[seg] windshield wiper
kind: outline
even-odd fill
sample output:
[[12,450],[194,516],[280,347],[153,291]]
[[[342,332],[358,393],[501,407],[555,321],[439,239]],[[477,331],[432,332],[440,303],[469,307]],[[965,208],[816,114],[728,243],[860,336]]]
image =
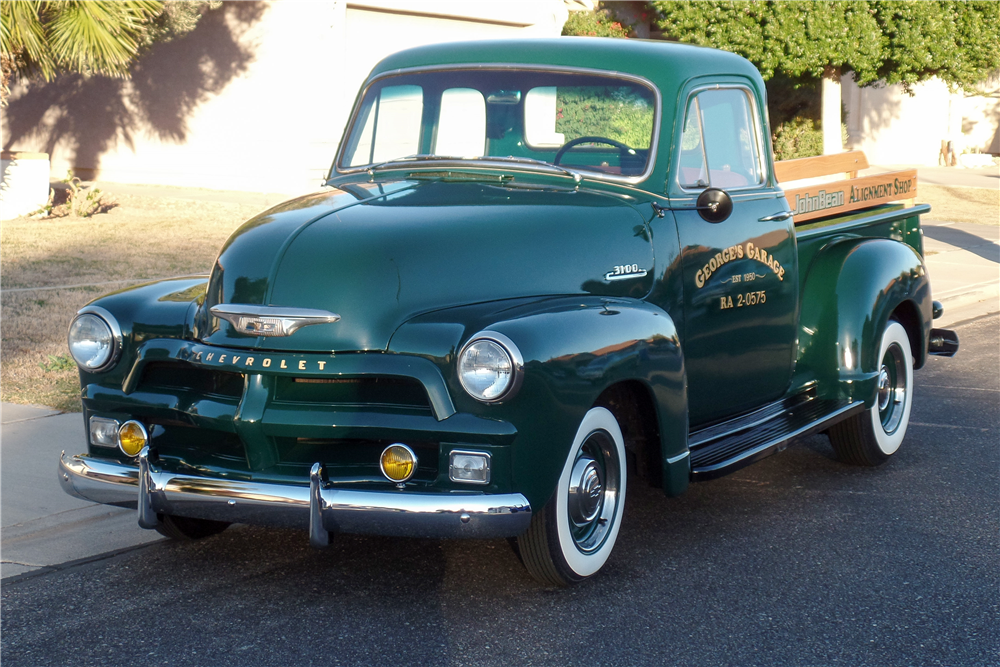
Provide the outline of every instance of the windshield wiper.
[[469,157],[429,154],[415,154],[386,161],[367,167],[367,172],[371,175],[378,169],[398,163],[438,160],[443,161],[475,162],[482,161],[507,162],[538,165],[559,171],[572,178],[578,183],[582,181],[583,177],[579,172],[535,158],[508,156],[485,156]]
[[376,164],[370,165],[366,169],[370,175],[376,170],[394,163],[431,160],[450,160],[465,159],[458,156],[448,156],[432,154],[414,154],[406,156],[392,159]]
[[578,183],[583,180],[583,175],[578,172],[568,169],[560,165],[556,165],[539,159],[526,157],[504,156],[484,156],[476,159],[487,161],[491,161],[511,162],[540,165],[554,169],[562,172],[566,175],[571,177]]

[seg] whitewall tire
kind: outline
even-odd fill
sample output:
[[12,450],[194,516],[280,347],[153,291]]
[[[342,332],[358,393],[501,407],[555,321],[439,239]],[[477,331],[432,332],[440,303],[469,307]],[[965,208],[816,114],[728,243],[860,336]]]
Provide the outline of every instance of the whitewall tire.
[[581,422],[560,475],[554,495],[542,510],[533,517],[528,531],[518,539],[518,550],[529,573],[543,583],[564,586],[581,581],[597,573],[606,563],[615,545],[620,528],[626,493],[627,471],[624,441],[620,426],[612,413],[604,407],[595,407],[588,411]]
[[833,426],[829,431],[831,442],[839,458],[845,462],[858,465],[875,466],[883,463],[898,450],[906,433],[912,405],[913,383],[913,361],[909,338],[905,329],[898,321],[890,320],[883,332],[878,355],[878,389],[875,403],[871,408]]

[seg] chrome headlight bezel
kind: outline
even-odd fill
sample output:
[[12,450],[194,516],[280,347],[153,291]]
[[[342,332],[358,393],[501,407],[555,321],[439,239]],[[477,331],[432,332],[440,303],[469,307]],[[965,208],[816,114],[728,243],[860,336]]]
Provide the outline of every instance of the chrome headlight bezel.
[[[487,330],[479,333],[469,339],[456,357],[456,372],[459,382],[468,395],[480,402],[490,404],[497,404],[512,399],[518,392],[523,381],[524,372],[524,360],[517,346],[506,336],[497,332]],[[488,398],[478,394],[468,386],[461,371],[462,361],[472,346],[481,341],[487,341],[496,345],[504,352],[510,361],[511,369],[511,376],[505,388],[496,396]]]
[[[97,373],[106,371],[114,367],[121,355],[123,338],[121,329],[115,317],[106,309],[96,306],[86,306],[77,312],[70,324],[67,334],[67,342],[71,356],[80,369],[87,372]],[[106,359],[99,365],[92,367],[87,366],[79,360],[73,350],[73,344],[72,333],[74,324],[83,316],[93,316],[107,326],[111,336],[111,349]]]

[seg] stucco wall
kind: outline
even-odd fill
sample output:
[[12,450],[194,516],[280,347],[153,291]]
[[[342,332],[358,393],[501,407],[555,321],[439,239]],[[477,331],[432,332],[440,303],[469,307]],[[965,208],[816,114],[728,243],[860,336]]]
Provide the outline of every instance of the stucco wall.
[[980,90],[969,92],[959,91],[952,93],[944,82],[936,78],[914,86],[914,96],[907,95],[899,85],[879,88],[859,88],[849,75],[843,78],[842,95],[847,118],[849,148],[863,150],[872,164],[904,164],[937,165],[942,140],[952,141],[954,151],[1000,153],[1000,86],[995,82],[986,82]]
[[229,2],[203,17],[195,32],[157,47],[136,66],[131,82],[73,76],[48,84],[16,87],[2,116],[3,149],[51,153],[53,177],[62,178],[71,167],[82,177],[114,182],[294,193],[315,189],[330,166],[358,87],[374,64],[387,54],[407,47],[436,42],[503,37],[557,36],[567,15],[562,0],[471,2],[459,0],[363,0],[359,2]]

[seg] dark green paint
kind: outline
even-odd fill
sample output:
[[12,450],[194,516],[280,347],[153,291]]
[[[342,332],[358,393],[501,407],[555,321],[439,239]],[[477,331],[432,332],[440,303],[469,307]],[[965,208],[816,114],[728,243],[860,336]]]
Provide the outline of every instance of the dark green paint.
[[[225,243],[210,276],[160,282],[120,291],[95,301],[118,317],[125,341],[120,363],[104,374],[81,373],[84,413],[154,422],[153,440],[163,451],[161,466],[191,473],[264,481],[306,483],[311,460],[323,459],[333,484],[362,488],[392,488],[376,471],[381,442],[411,442],[423,458],[410,488],[430,492],[521,492],[537,510],[549,499],[580,419],[608,388],[623,383],[649,395],[654,405],[665,493],[678,496],[688,484],[687,436],[690,426],[718,420],[814,385],[823,397],[874,400],[878,339],[888,317],[915,312],[919,334],[914,357],[923,363],[931,319],[930,290],[923,264],[918,215],[928,210],[881,207],[792,229],[788,222],[759,222],[787,205],[769,174],[761,187],[733,192],[734,214],[721,224],[706,223],[694,209],[697,194],[680,189],[672,159],[680,147],[680,117],[691,92],[708,83],[748,88],[758,110],[766,108],[764,86],[754,67],[738,56],[696,47],[625,40],[563,39],[436,45],[391,56],[375,67],[372,77],[409,67],[519,63],[623,71],[646,78],[660,91],[659,144],[652,173],[643,183],[627,185],[516,167],[387,167],[372,174],[331,174],[330,189],[273,208],[246,223]],[[514,340],[526,360],[520,393],[498,404],[479,404],[457,382],[456,355],[470,337],[488,328]],[[343,316],[339,323],[307,327],[286,338],[244,337],[210,315],[209,307],[222,302],[328,309]],[[426,406],[309,403],[307,389],[286,386],[291,377],[347,379],[387,376],[413,382],[406,391],[427,394]],[[238,397],[142,385],[144,369],[156,362],[184,362],[199,371],[245,374],[245,387]],[[493,455],[493,479],[487,488],[456,484],[447,479],[448,452],[471,447]],[[731,259],[699,288],[696,273],[720,251],[751,242],[778,260],[784,275],[748,257]],[[766,290],[767,304],[722,310],[719,300],[736,292]],[[639,264],[647,276],[615,282],[603,279],[617,264]],[[731,277],[754,271],[756,279],[733,291]],[[92,455],[123,459],[117,450],[93,448]],[[842,350],[852,349],[852,365],[846,364]],[[766,118],[755,119],[767,134]]]

